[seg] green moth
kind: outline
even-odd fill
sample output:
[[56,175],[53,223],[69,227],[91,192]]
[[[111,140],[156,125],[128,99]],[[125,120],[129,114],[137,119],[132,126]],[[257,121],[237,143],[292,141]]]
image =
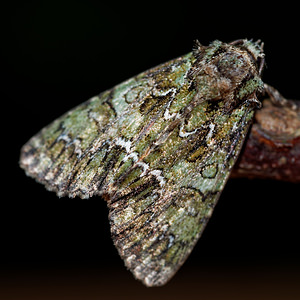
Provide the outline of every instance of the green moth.
[[60,196],[88,198],[99,195],[107,201],[112,238],[125,264],[135,277],[148,286],[164,285],[185,261],[204,229],[209,219],[237,158],[256,109],[262,105],[257,97],[264,91],[264,84],[261,79],[261,73],[264,63],[264,55],[261,43],[247,40],[238,40],[231,43],[215,41],[206,47],[197,42],[192,52],[142,73],[94,97],[70,111],[43,129],[22,147],[20,164],[27,174]]

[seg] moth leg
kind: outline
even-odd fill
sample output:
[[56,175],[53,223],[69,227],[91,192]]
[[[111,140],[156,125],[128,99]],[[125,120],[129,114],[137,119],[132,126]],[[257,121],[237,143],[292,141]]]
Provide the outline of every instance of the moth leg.
[[[246,100],[247,103],[250,103],[254,105],[258,109],[260,109],[262,107],[262,103],[261,102],[257,97],[255,92],[251,94],[250,94],[248,98]],[[237,104],[232,104],[232,102],[230,102],[230,97],[226,102],[226,98],[225,97],[224,102],[225,100],[224,113],[228,114],[232,112],[235,107],[236,109]]]
[[246,101],[250,103],[252,103],[256,105],[257,109],[260,109],[262,106],[262,104],[260,100],[259,101],[256,95],[256,93],[253,93],[253,95],[252,93]]
[[297,108],[297,107],[293,102],[289,101],[284,97],[282,96],[278,90],[271,86],[265,83],[264,82],[264,87],[265,91],[269,96],[272,102],[275,106],[284,107],[289,107],[294,110],[298,109]]

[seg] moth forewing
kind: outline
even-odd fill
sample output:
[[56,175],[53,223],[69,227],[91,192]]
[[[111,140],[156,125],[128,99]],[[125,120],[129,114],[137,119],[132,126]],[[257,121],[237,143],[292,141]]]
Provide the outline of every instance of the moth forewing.
[[263,56],[260,44],[244,40],[232,45],[216,41],[206,47],[199,44],[193,52],[145,72],[93,98],[52,123],[35,136],[22,148],[21,165],[27,173],[61,196],[78,196],[85,198],[95,195],[103,196],[109,206],[109,218],[113,240],[126,265],[136,277],[149,286],[166,284],[185,260],[200,236],[210,216],[235,162],[250,124],[257,104],[256,93],[264,89],[259,72],[259,61]]

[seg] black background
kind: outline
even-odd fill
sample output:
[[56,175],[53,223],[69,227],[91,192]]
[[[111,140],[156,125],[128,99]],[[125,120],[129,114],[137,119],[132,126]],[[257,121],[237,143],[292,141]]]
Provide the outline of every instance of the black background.
[[18,166],[20,147],[36,132],[72,107],[136,74],[161,63],[191,51],[193,40],[198,39],[204,46],[216,38],[227,42],[240,38],[259,39],[264,40],[267,66],[263,80],[276,87],[288,98],[299,99],[299,25],[296,14],[298,7],[280,3],[273,3],[271,8],[255,2],[197,4],[186,2],[174,2],[103,3],[99,1],[25,1],[2,8],[5,16],[1,36],[2,104],[2,135],[1,144],[2,154],[1,205],[0,292],[7,299],[78,299],[141,298],[163,297],[167,299],[194,296],[204,299],[246,299],[256,296],[266,299],[295,299],[300,295],[299,222],[299,184],[254,180],[230,180],[202,237],[184,266],[167,286],[157,289],[146,289],[127,272],[112,243],[110,236],[106,205],[102,199],[96,198],[88,200],[58,198],[26,175]]

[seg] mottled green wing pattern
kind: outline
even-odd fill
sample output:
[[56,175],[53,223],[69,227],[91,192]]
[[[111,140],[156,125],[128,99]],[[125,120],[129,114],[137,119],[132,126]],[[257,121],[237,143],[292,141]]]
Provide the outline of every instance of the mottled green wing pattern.
[[[190,66],[192,55],[190,54],[185,57],[177,59],[134,77],[119,85],[89,100],[70,111],[43,129],[23,146],[21,153],[20,166],[25,169],[27,175],[34,177],[37,181],[44,184],[49,190],[54,191],[60,196],[87,198],[94,195],[102,195],[104,191],[105,181],[109,174],[113,174],[113,163],[118,161],[119,157],[122,153],[122,138],[133,140],[138,131],[143,129],[149,121],[150,116],[145,113],[147,109],[151,110],[151,117],[158,112],[154,118],[159,118],[173,99],[175,89],[179,89]],[[170,79],[163,76],[167,73],[171,74]],[[168,84],[174,78],[172,89]],[[172,67],[176,72],[171,72]]]
[[256,92],[261,90],[263,84],[259,76],[257,60],[262,54],[258,44],[243,40],[231,45],[216,41],[207,47],[199,46],[193,52],[143,73],[84,103],[52,123],[31,139],[22,149],[21,164],[28,174],[61,196],[88,198],[95,195],[102,196],[108,203],[112,236],[115,244],[127,267],[148,286],[161,285],[167,282],[185,260],[203,231],[234,164],[252,119],[255,106],[257,105]]
[[[128,172],[125,177],[122,163],[117,170],[113,182],[117,182],[115,194],[111,197],[108,203],[110,210],[109,218],[111,223],[113,240],[128,268],[133,271],[134,275],[148,286],[165,284],[186,259],[202,232],[210,216],[223,188],[238,154],[253,115],[247,105],[243,105],[229,116],[224,116],[217,110],[211,111],[212,115],[211,121],[203,119],[203,123],[198,130],[186,137],[182,137],[183,133],[187,134],[186,127],[174,129],[170,135],[167,142],[158,146],[150,153],[141,160],[132,161]],[[127,157],[134,153],[129,151]],[[137,147],[133,147],[132,151],[135,151]]]

